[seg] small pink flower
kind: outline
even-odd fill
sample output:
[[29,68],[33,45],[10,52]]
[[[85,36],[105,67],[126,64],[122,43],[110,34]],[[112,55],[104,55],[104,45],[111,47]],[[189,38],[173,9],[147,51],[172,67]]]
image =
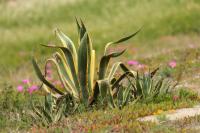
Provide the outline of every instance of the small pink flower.
[[147,71],[145,71],[144,74],[145,76],[149,76],[151,74]]
[[30,88],[34,91],[39,89],[39,87],[35,85],[32,85]]
[[54,79],[50,76],[48,74],[46,79],[50,81],[52,81]]
[[139,64],[138,67],[138,69],[144,69],[145,67],[145,65],[143,64]]
[[47,63],[46,67],[49,68],[51,68],[51,63]]
[[31,94],[35,91],[39,89],[39,87],[34,85],[30,86],[32,87],[29,87],[27,91],[30,93],[28,94]]
[[29,79],[25,79],[21,81],[25,84],[28,84],[29,83]]
[[60,98],[62,96],[59,94],[55,94],[56,99],[57,98]]
[[64,85],[61,83],[60,87],[63,88],[64,88]]
[[55,85],[61,86],[59,85],[63,84],[58,80],[57,80],[52,83]]
[[167,64],[172,68],[175,68],[177,64],[176,61],[171,61]]
[[28,88],[28,90],[26,90],[30,93],[28,94],[31,94],[33,93],[33,89],[32,88]]
[[128,61],[128,65],[132,66],[133,64],[134,66],[139,64],[139,62],[134,60],[130,60],[132,61]]
[[23,90],[23,86],[19,85],[17,88],[18,92],[22,92]]
[[47,69],[46,72],[48,75],[52,73],[53,72],[49,69]]
[[174,96],[173,97],[173,101],[176,101],[180,98],[176,95]]
[[143,72],[147,74],[148,72],[149,74],[148,67],[148,66],[144,64],[138,64],[136,68],[138,70]]

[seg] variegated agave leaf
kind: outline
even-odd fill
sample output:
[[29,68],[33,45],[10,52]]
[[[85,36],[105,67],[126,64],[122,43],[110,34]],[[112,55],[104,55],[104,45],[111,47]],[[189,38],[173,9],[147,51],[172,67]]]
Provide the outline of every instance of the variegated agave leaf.
[[140,29],[134,33],[130,35],[120,39],[116,41],[107,43],[105,47],[104,54],[105,56],[107,53],[107,51],[110,45],[116,44],[126,41],[130,39],[136,35],[140,32],[142,28]]
[[144,74],[140,75],[138,72],[136,78],[133,84],[134,84],[134,88],[135,88],[134,92],[136,93],[136,97],[140,97],[140,98],[145,100],[148,101],[152,100],[157,97],[157,96],[161,94],[165,94],[168,93],[168,89],[170,88],[171,83],[168,82],[167,79],[161,78],[163,77],[155,76],[155,74],[158,69],[156,69],[152,72],[149,72],[149,74]]
[[130,98],[131,92],[131,88],[130,90],[131,85],[129,83],[129,86],[125,88],[126,87],[121,86],[120,85],[119,90],[117,94],[117,105],[119,109],[123,108],[126,104],[127,105]]
[[50,123],[54,123],[59,121],[62,118],[63,114],[63,109],[64,105],[60,105],[56,104],[56,99],[52,97],[52,95],[50,94],[46,96],[45,95],[45,100],[43,104],[41,102],[39,106],[38,104],[37,106],[32,103],[32,107],[33,111],[31,114],[32,117],[37,123],[38,124],[42,123],[42,125],[46,126],[50,124]]
[[101,59],[99,69],[99,79],[103,79],[105,77],[107,70],[108,65],[111,58],[117,57],[121,55],[125,52],[125,49],[119,52],[115,52],[110,54],[107,54],[107,50],[109,46],[113,44],[117,44],[128,40],[133,37],[138,33],[139,33],[141,29],[136,32],[126,37],[122,38],[117,41],[108,43],[105,47],[104,54],[104,55]]
[[44,77],[38,65],[39,64],[37,64],[35,59],[33,59],[32,62],[35,69],[37,75],[40,80],[47,86],[57,93],[61,95],[65,94],[57,88],[44,78]]
[[[65,87],[62,89],[57,88],[44,78],[46,77],[41,73],[40,69],[35,60],[33,60],[33,65],[40,80],[43,82],[45,90],[50,93],[56,98],[56,94],[63,96],[69,94],[78,102],[82,102],[86,105],[90,104],[100,95],[101,99],[108,99],[110,107],[116,107],[115,101],[113,95],[118,93],[118,91],[115,91],[114,88],[118,88],[121,81],[126,78],[130,76],[131,77],[135,77],[135,73],[127,68],[125,65],[120,62],[114,63],[109,74],[108,72],[109,62],[111,58],[117,57],[123,54],[126,51],[124,50],[107,54],[107,48],[111,45],[120,43],[125,41],[131,38],[137,34],[140,30],[135,33],[121,39],[117,41],[108,43],[105,48],[104,56],[102,57],[100,61],[97,81],[94,80],[95,70],[95,52],[92,46],[92,42],[84,24],[82,20],[76,19],[76,22],[79,36],[78,41],[78,47],[77,50],[72,40],[61,31],[57,28],[55,32],[57,36],[62,43],[62,46],[45,46],[47,47],[57,49],[60,51],[56,52],[53,57],[46,60],[53,63],[56,67],[60,80]],[[115,75],[119,67],[123,72],[119,79],[116,79]],[[123,95],[127,94],[127,90],[126,93],[124,91]]]
[[[75,62],[73,58],[72,52],[67,48],[66,47],[54,46],[50,45],[52,46],[42,45],[46,47],[47,47],[60,49],[62,52],[61,54],[56,53],[56,56],[60,58],[63,63],[63,64],[65,67],[66,72],[67,72],[75,86],[78,92],[80,92],[80,87],[79,83],[76,69],[77,69],[75,65]],[[64,57],[62,55],[63,52]],[[64,62],[66,59],[66,63]],[[64,65],[66,64],[69,66]]]
[[[89,95],[93,94],[93,89],[94,85],[93,85],[95,66],[95,50],[93,50],[92,43],[92,42],[88,33],[84,24],[82,20],[80,18],[80,23],[81,23],[80,25],[77,19],[76,20],[79,36],[79,51],[84,51],[81,49],[85,49],[87,52],[86,51],[84,55],[87,56],[87,62],[85,59],[85,61],[87,64],[87,79],[88,85],[87,83],[88,91]],[[83,56],[82,58],[84,58]]]
[[73,56],[75,65],[77,65],[77,52],[74,44],[72,40],[61,31],[58,29],[56,29],[55,32],[57,36],[61,41],[63,45],[63,47],[64,47],[68,48],[71,52]]
[[[114,63],[107,77],[106,75],[105,78],[100,80],[97,80],[95,87],[94,99],[97,99],[98,94],[100,98],[99,98],[101,103],[105,103],[105,101],[109,102],[109,106],[112,108],[119,107],[119,108],[124,106],[125,104],[126,106],[126,102],[129,98],[130,92],[130,87],[128,87],[128,91],[126,88],[126,91],[120,90],[119,92],[119,88],[122,87],[119,85],[122,80],[126,78],[130,75],[132,76],[133,75],[132,72],[128,71],[128,67],[127,69],[121,62],[118,62]],[[122,76],[118,79],[115,78],[115,75],[119,67],[125,72]],[[116,100],[114,99],[116,94],[118,94],[118,96]],[[121,101],[120,101],[119,96],[122,96]],[[118,102],[121,102],[120,105]],[[113,80],[114,78],[115,80],[115,81]],[[115,83],[112,83],[113,82]],[[127,98],[124,98],[125,97]]]
[[87,49],[88,51],[87,45],[89,42],[88,36],[85,32],[85,34],[80,43],[80,45],[78,51],[78,72],[79,70],[78,76],[80,83],[82,95],[82,97],[84,101],[84,102],[88,102],[87,101],[89,97],[89,93],[87,89],[87,79],[88,81],[87,77],[88,79],[87,69],[88,65],[87,67],[88,59],[88,54]]
[[103,56],[100,61],[99,70],[99,80],[103,79],[104,78],[105,78],[107,71],[110,59],[113,58],[117,57],[121,55],[126,51],[124,50],[119,52],[114,52],[110,54],[106,55]]

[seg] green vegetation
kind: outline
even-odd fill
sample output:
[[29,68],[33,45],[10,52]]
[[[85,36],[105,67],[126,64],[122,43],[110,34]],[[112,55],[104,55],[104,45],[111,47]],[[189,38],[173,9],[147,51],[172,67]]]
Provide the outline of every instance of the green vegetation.
[[[123,89],[120,83],[126,76],[133,75],[132,71],[129,71],[123,63],[119,62],[114,63],[109,73],[107,72],[108,70],[109,61],[113,58],[117,57],[123,54],[126,51],[124,50],[117,52],[108,53],[107,49],[112,45],[120,43],[129,39],[137,34],[138,32],[114,42],[111,42],[106,45],[104,54],[101,58],[98,68],[98,74],[94,71],[96,71],[95,63],[96,64],[95,50],[93,48],[91,40],[88,34],[85,26],[81,19],[81,25],[76,19],[78,29],[79,37],[79,46],[77,50],[73,42],[63,33],[57,29],[56,33],[58,37],[62,42],[63,46],[46,46],[48,47],[60,49],[61,52],[54,53],[52,58],[47,59],[46,64],[51,63],[55,64],[59,76],[59,80],[62,82],[64,89],[62,87],[61,89],[57,88],[50,82],[44,77],[38,65],[33,58],[33,65],[35,69],[36,73],[38,77],[43,83],[43,88],[48,92],[46,93],[51,93],[55,97],[59,97],[63,98],[64,97],[69,96],[75,101],[72,103],[83,103],[86,107],[91,105],[99,99],[103,104],[104,102],[108,103],[106,100],[109,99],[109,104],[114,108],[116,106],[113,95],[121,93],[120,99],[118,98],[124,105],[128,101],[129,93],[130,93],[129,89],[121,90]],[[117,71],[117,70],[120,67],[124,72],[117,80],[115,76]],[[96,73],[99,76],[95,77]],[[120,92],[115,91],[120,89]]]
[[[199,98],[197,93],[190,92],[189,90],[193,90],[199,92],[200,80],[199,76],[200,40],[199,36],[200,30],[200,13],[200,0],[134,0],[117,1],[113,0],[106,1],[104,0],[60,0],[55,2],[54,0],[44,0],[40,1],[36,0],[0,0],[0,57],[0,96],[0,132],[43,131],[50,132],[85,131],[90,132],[94,131],[99,132],[111,131],[148,132],[176,132],[195,131],[191,128],[181,128],[187,125],[191,125],[199,123],[199,117],[190,118],[180,121],[163,123],[158,125],[153,123],[142,123],[135,120],[139,117],[158,113],[160,110],[165,111],[185,107],[190,107],[199,103]],[[76,48],[78,48],[77,35],[76,24],[74,24],[75,17],[82,18],[88,27],[87,32],[91,33],[93,47],[96,51],[96,61],[101,59],[99,55],[103,55],[106,43],[119,37],[128,35],[142,27],[141,32],[133,39],[108,48],[108,53],[115,51],[118,52],[127,49],[123,56],[111,60],[108,66],[108,72],[113,69],[112,65],[116,62],[121,62],[131,70],[138,71],[138,80],[143,87],[142,93],[137,92],[139,98],[135,102],[136,97],[130,95],[127,105],[125,99],[127,92],[132,91],[134,87],[140,90],[141,86],[137,85],[136,80],[130,77],[131,84],[123,84],[119,90],[127,90],[122,92],[114,98],[115,104],[120,108],[108,109],[106,104],[100,104],[103,97],[99,97],[96,105],[86,109],[84,104],[75,105],[65,102],[69,100],[74,101],[71,96],[59,100],[53,104],[46,96],[46,105],[51,108],[45,108],[45,92],[42,90],[31,92],[31,89],[27,88],[27,94],[26,90],[17,92],[16,87],[19,82],[23,79],[31,79],[31,83],[40,85],[31,63],[31,57],[36,57],[39,65],[43,63],[48,59],[52,57],[51,53],[60,48],[49,48],[41,47],[41,45],[47,44],[51,46],[56,45],[61,46],[59,41],[53,36],[52,32],[55,27],[63,29],[63,33],[68,33],[69,37],[74,43]],[[160,83],[166,81],[173,81],[175,88],[167,94],[162,94],[157,95],[158,90],[146,86],[151,86],[151,80],[154,86],[159,86]],[[35,126],[41,124],[33,113],[31,103],[40,111],[51,117],[44,123],[50,128]],[[48,80],[58,89],[62,90],[67,87],[53,80],[47,75]],[[153,78],[148,77],[143,77],[145,73],[159,67],[159,69]],[[66,107],[62,107],[64,112],[62,116],[68,117],[54,117],[60,112],[58,102],[65,103]],[[130,60],[135,60],[140,63],[136,65],[130,65],[126,62]],[[124,73],[116,71],[116,78]],[[59,75],[56,75],[52,78],[59,79]],[[166,119],[161,114],[160,119]],[[176,91],[183,87],[185,90]],[[52,70],[56,70],[55,66],[52,66]],[[95,74],[99,70],[95,68]],[[61,118],[61,122],[55,122]],[[53,110],[56,106],[58,110]],[[172,84],[167,82],[167,85]],[[152,94],[149,99],[149,94]],[[40,66],[41,70],[44,68]],[[129,83],[129,80],[125,82]]]
[[[45,97],[45,104],[38,107],[33,104],[33,109],[35,114],[37,114],[33,116],[34,119],[42,122],[42,124],[47,125],[51,123],[56,123],[60,120],[63,113],[67,116],[65,111],[69,112],[71,110],[77,111],[81,104],[85,108],[94,108],[91,106],[95,105],[101,108],[106,108],[106,105],[108,105],[112,108],[116,108],[122,109],[126,105],[132,102],[143,101],[148,103],[154,100],[161,95],[168,95],[175,86],[171,87],[172,85],[171,83],[165,81],[165,77],[161,77],[155,76],[158,70],[158,68],[152,72],[144,73],[141,75],[137,72],[128,69],[123,63],[119,62],[113,63],[112,67],[108,74],[107,74],[109,62],[111,58],[117,57],[123,54],[125,50],[117,52],[108,53],[108,48],[112,45],[120,43],[125,41],[131,38],[136,35],[139,31],[136,32],[127,37],[122,38],[117,41],[108,43],[105,47],[104,54],[101,59],[99,65],[98,69],[98,73],[95,72],[95,50],[93,50],[92,43],[85,26],[81,19],[80,22],[76,19],[79,37],[79,46],[77,51],[73,42],[64,33],[57,29],[56,34],[61,41],[63,46],[49,45],[51,46],[45,45],[46,47],[55,48],[60,50],[60,52],[55,52],[51,58],[47,59],[45,66],[45,71],[44,76],[35,59],[33,59],[33,65],[35,69],[36,73],[38,77],[43,83],[40,89],[44,89],[50,96]],[[58,72],[59,78],[63,86],[63,87],[58,88],[54,86],[52,81],[48,80],[48,77],[51,76],[51,72],[47,75],[48,71],[48,67],[50,62],[56,66],[56,71]],[[124,71],[120,76],[116,77],[117,71],[119,67]],[[122,80],[127,79],[128,83],[123,83]],[[176,63],[172,62],[172,67],[175,67]],[[93,76],[97,74],[97,77]]]
[[[33,104],[32,106],[34,113],[31,113],[32,118],[33,118],[35,123],[41,126],[47,126],[51,123],[56,123],[61,120],[61,119],[63,115],[63,109],[66,108],[66,104],[63,104],[62,101],[56,101],[56,99],[50,94],[46,95],[45,98],[44,103],[42,103],[39,105]],[[69,111],[68,109],[67,111]]]
[[136,98],[139,97],[143,100],[141,101],[147,102],[147,103],[153,100],[160,95],[166,95],[175,88],[173,88],[173,84],[169,81],[167,81],[167,79],[160,76],[155,76],[155,75],[158,70],[159,69],[157,69],[152,72],[153,73],[147,74],[143,74],[142,76],[137,73],[135,81],[132,82],[133,85],[135,90],[134,93],[134,95]]
[[[188,98],[182,98],[176,101],[176,104],[173,104],[173,99],[172,99],[174,95],[179,95],[179,91],[178,93],[171,95],[173,94],[163,95],[154,100],[160,102],[152,102],[148,104],[139,102],[133,105],[130,105],[125,107],[121,110],[116,109],[110,110],[92,110],[88,112],[82,112],[82,113],[70,116],[68,119],[65,119],[59,123],[51,125],[48,129],[44,128],[33,128],[32,131],[47,131],[49,132],[62,131],[89,132],[106,132],[117,131],[124,132],[122,131],[133,132],[148,132],[152,131],[157,130],[158,126],[154,123],[148,123],[140,122],[136,120],[139,116],[140,117],[153,114],[159,110],[166,111],[175,109],[179,108],[190,107],[194,105],[199,101],[198,98],[196,100]],[[165,130],[162,131],[161,129],[158,130],[164,132],[170,130],[171,130],[175,132],[176,130],[175,128],[168,126],[170,127],[165,127]]]
[[40,101],[41,97],[38,97],[38,95],[30,95],[26,93],[20,93],[15,90],[12,86],[5,86],[1,92],[0,103],[0,109],[1,107],[0,114],[0,132],[6,131],[19,130],[26,128],[30,128],[31,127],[31,123],[28,123],[32,120],[30,119],[32,118],[28,117],[29,111],[30,113],[31,106],[30,102],[33,101]]
[[[115,38],[123,35],[124,33],[131,32],[138,29],[139,27],[144,26],[143,30],[131,46],[138,48],[143,53],[150,52],[147,48],[159,46],[159,37],[181,36],[182,40],[184,40],[186,34],[191,37],[192,43],[195,38],[195,34],[199,32],[200,23],[198,19],[199,15],[198,13],[200,9],[198,0],[193,0],[189,1],[185,0],[179,0],[173,1],[169,0],[165,0],[161,2],[158,0],[152,0],[151,2],[144,0],[137,0],[133,3],[131,0],[115,2],[114,0],[108,2],[96,0],[92,1],[86,0],[75,0],[71,2],[67,2],[66,0],[62,0],[56,4],[52,1],[36,2],[35,0],[29,1],[19,0],[12,3],[8,1],[7,3],[1,3],[0,9],[1,13],[0,23],[1,27],[0,37],[2,50],[1,48],[0,56],[6,55],[0,62],[4,67],[15,68],[21,64],[28,62],[30,59],[30,53],[35,49],[41,53],[45,51],[37,46],[40,44],[46,44],[52,37],[52,29],[56,27],[62,27],[65,33],[69,33],[74,41],[76,37],[76,31],[74,31],[74,16],[80,17],[87,21],[87,23],[90,27],[89,31],[92,33],[94,40],[93,39],[94,46],[98,53],[102,51],[104,44],[110,40],[114,40]],[[184,48],[186,45],[174,42],[168,42],[171,44],[166,43],[161,47],[168,46],[175,46],[172,48]],[[16,58],[14,60],[10,61],[10,57]],[[12,47],[9,51],[6,50]]]

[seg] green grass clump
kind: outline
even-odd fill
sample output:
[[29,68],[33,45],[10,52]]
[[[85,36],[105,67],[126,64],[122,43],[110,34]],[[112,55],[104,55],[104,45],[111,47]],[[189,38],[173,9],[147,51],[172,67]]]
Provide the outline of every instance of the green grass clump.
[[[138,103],[131,105],[125,107],[124,109],[120,110],[116,109],[108,110],[95,110],[87,112],[81,112],[83,113],[73,115],[56,124],[52,125],[51,125],[49,129],[44,128],[40,128],[38,129],[34,128],[34,130],[41,130],[54,132],[55,131],[62,131],[89,132],[106,132],[117,131],[124,132],[122,131],[133,132],[142,132],[159,131],[164,128],[165,130],[162,132],[173,131],[177,131],[177,129],[175,128],[166,127],[162,126],[162,127],[155,124],[154,123],[142,122],[137,121],[137,118],[153,114],[159,110],[167,111],[169,110],[187,107],[191,107],[197,103],[199,102],[199,98],[196,97],[196,99],[190,97],[182,98],[176,101],[176,104],[174,104],[173,97],[175,95],[183,95],[178,92],[174,93],[176,94],[171,94],[167,96],[163,95],[162,97],[158,98],[161,102],[153,102],[148,104],[142,103]],[[195,96],[196,94],[189,92],[186,90],[180,90],[185,93],[189,93],[191,95]],[[160,99],[163,98],[162,100]]]

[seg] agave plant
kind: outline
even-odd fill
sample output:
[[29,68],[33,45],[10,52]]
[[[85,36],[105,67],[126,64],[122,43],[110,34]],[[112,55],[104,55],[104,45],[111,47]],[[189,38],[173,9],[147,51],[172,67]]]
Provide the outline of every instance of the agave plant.
[[152,100],[158,96],[159,95],[168,93],[171,89],[172,87],[170,81],[165,78],[161,77],[155,75],[158,69],[158,68],[153,71],[153,72],[146,74],[139,74],[138,71],[132,83],[131,81],[133,88],[133,93],[135,98],[137,98],[145,100],[147,102]]
[[[117,107],[116,100],[112,99],[118,97],[119,101],[125,105],[129,98],[129,93],[130,93],[129,89],[125,89],[121,90],[120,87],[120,82],[128,76],[126,75],[133,75],[134,72],[129,70],[123,63],[119,62],[114,63],[108,72],[109,63],[110,59],[117,57],[121,55],[125,52],[125,49],[121,51],[110,53],[108,53],[108,49],[111,45],[120,43],[125,41],[131,38],[137,34],[140,30],[128,36],[113,42],[108,43],[105,47],[104,54],[101,58],[98,69],[98,74],[95,66],[96,60],[95,50],[93,49],[92,42],[84,24],[81,19],[79,22],[76,18],[76,22],[78,29],[78,47],[77,50],[72,40],[61,31],[57,28],[55,32],[57,36],[62,42],[62,46],[51,45],[51,46],[44,45],[45,47],[52,48],[58,51],[54,53],[52,58],[47,59],[46,63],[51,62],[55,64],[59,77],[61,81],[65,88],[57,88],[50,82],[46,79],[45,74],[43,75],[35,59],[33,59],[33,65],[35,69],[36,73],[39,78],[43,83],[43,87],[47,92],[52,94],[55,98],[59,96],[62,97],[69,94],[76,102],[80,103],[84,103],[85,106],[88,106],[98,101],[98,100],[102,102],[106,101],[112,107]],[[117,80],[115,77],[116,72],[120,67],[123,73]],[[120,107],[122,104],[119,103]]]
[[55,123],[59,121],[62,117],[63,116],[63,112],[65,108],[66,105],[65,104],[61,104],[62,102],[60,101],[56,101],[58,100],[51,96],[51,94],[47,94],[49,95],[45,96],[45,100],[44,103],[40,103],[39,106],[37,103],[37,105],[33,103],[32,104],[33,113],[32,111],[31,114],[30,114],[33,119],[33,120],[37,122],[37,124],[41,124],[40,123],[44,126],[48,126],[51,123]]

